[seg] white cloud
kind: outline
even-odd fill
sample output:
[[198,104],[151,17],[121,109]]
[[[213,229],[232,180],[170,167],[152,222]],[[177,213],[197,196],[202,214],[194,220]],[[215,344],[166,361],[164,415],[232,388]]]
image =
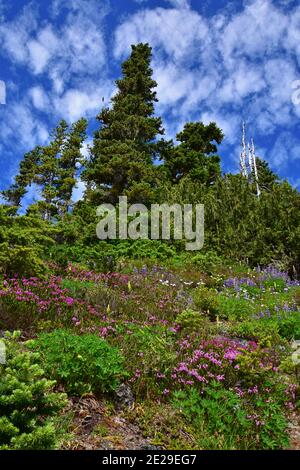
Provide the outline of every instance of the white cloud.
[[[300,143],[291,132],[285,131],[280,134],[276,140],[272,150],[270,154],[270,161],[272,165],[276,168],[281,170],[285,168],[292,163],[294,165],[296,163],[300,164]],[[289,146],[287,146],[287,142],[289,142]]]
[[[63,118],[72,121],[83,116],[95,116],[101,106],[101,98],[110,96],[114,84],[105,80],[106,70],[106,47],[103,34],[103,19],[107,12],[106,2],[99,2],[95,0],[62,0],[53,2],[52,15],[42,21],[34,2],[28,4],[17,16],[8,20],[4,18],[0,25],[0,55],[11,62],[12,68],[19,72],[20,83],[8,86],[8,102],[1,112],[0,140],[3,144],[3,155],[9,155],[9,158],[21,157],[23,153],[40,144],[47,143],[49,136],[49,130],[57,124],[58,119]],[[26,90],[26,82],[32,83]],[[56,15],[60,15],[58,23],[56,20]],[[43,113],[36,114],[36,110]],[[23,84],[23,74],[25,79]]]
[[28,50],[26,45],[29,39],[31,33],[37,26],[36,12],[30,7],[26,7],[22,13],[15,20],[10,22],[2,21],[0,25],[0,53],[8,55],[12,62],[23,63],[29,59],[28,54]]
[[16,148],[19,153],[30,150],[37,144],[45,144],[49,137],[48,126],[42,122],[39,117],[35,115],[28,99],[24,98],[18,102],[8,103],[3,109],[3,120],[0,127],[0,140],[5,143],[9,143],[11,147],[11,151],[13,158],[15,158],[15,154],[12,150]]
[[29,89],[28,93],[29,97],[31,97],[33,105],[39,110],[41,111],[43,110],[47,110],[49,106],[49,99],[46,93],[42,87],[40,86],[36,86]]
[[30,57],[30,64],[35,74],[38,74],[42,72],[49,61],[50,55],[50,54],[46,47],[45,47],[35,40],[30,40],[27,46],[29,51]]
[[98,113],[102,104],[102,97],[107,101],[107,97],[111,95],[113,88],[111,82],[107,81],[99,82],[96,87],[93,81],[82,84],[82,88],[72,88],[68,90],[61,96],[56,96],[53,100],[53,105],[57,115],[63,117],[71,122],[73,122],[83,116],[88,117],[95,117]]
[[54,89],[61,92],[63,88],[74,76],[90,76],[100,72],[106,62],[106,47],[103,34],[103,19],[108,10],[103,3],[103,7],[93,0],[79,2],[75,0],[69,2],[60,2],[59,7],[54,5],[53,9],[57,12],[67,5],[67,13],[62,23],[58,26],[48,20],[46,23],[40,23],[37,10],[30,5],[24,9],[23,13],[11,21],[4,21],[0,27],[0,37],[1,53],[17,64],[25,65],[34,75],[46,74],[53,81]]
[[30,59],[30,66],[32,69],[34,74],[39,74],[44,72],[50,61],[58,53],[59,47],[59,42],[58,38],[52,30],[52,27],[48,25],[43,29],[38,32],[37,39],[31,39],[27,45],[29,53]]
[[171,9],[157,8],[152,10],[149,9],[140,11],[133,15],[116,29],[115,40],[115,57],[120,58],[127,54],[130,49],[130,45],[141,41],[150,43],[155,49],[158,52],[162,51],[169,56],[175,61],[180,61],[186,59],[188,54],[190,62],[205,48],[206,37],[208,33],[208,27],[204,19],[196,12],[189,10],[183,12],[179,9]]

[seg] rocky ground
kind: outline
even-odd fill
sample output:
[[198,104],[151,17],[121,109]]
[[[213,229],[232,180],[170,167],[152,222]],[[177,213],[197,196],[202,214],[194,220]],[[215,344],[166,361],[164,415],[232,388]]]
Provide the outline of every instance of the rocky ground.
[[105,402],[96,400],[93,396],[79,399],[74,399],[70,400],[68,409],[71,410],[74,416],[72,421],[71,430],[71,437],[63,446],[64,449],[73,450],[151,450],[159,449],[159,447],[151,445],[151,440],[144,437],[138,426],[129,422],[125,417],[121,408],[111,411]]
[[[163,448],[151,444],[151,437],[145,437],[138,425],[131,422],[126,418],[124,411],[129,409],[133,410],[135,406],[134,402],[128,389],[122,390],[116,394],[116,409],[111,408],[109,404],[92,396],[87,396],[83,398],[70,399],[66,413],[71,412],[73,416],[70,428],[70,438],[63,445],[63,449],[68,450],[163,450]],[[291,417],[288,427],[290,438],[290,450],[300,450],[300,418],[299,414],[295,413]]]

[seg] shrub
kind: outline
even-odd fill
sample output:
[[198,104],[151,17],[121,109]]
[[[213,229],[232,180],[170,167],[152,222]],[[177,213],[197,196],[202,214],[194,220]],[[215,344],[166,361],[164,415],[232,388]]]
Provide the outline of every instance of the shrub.
[[242,406],[241,400],[234,392],[224,389],[220,384],[213,382],[206,390],[202,397],[196,388],[190,388],[189,390],[174,392],[173,401],[173,405],[181,410],[187,421],[194,428],[197,441],[197,447],[201,449],[225,449],[232,450],[250,447],[251,443],[246,441],[245,438],[241,444],[241,436],[248,434],[251,424],[247,419],[247,415]]
[[175,392],[173,396],[173,405],[181,410],[187,421],[194,429],[194,434],[197,440],[197,448],[230,450],[243,449],[278,449],[286,447],[289,442],[286,430],[287,424],[282,411],[281,397],[269,396],[267,401],[264,396],[253,394],[246,397],[241,397],[232,390],[225,390],[221,384],[213,381],[201,396],[197,389],[193,388],[183,391]]
[[216,269],[224,264],[224,260],[221,258],[215,253],[211,251],[209,251],[205,253],[199,253],[194,256],[191,261],[194,264],[200,269],[207,273],[212,274]]
[[85,265],[90,269],[93,269],[97,271],[107,272],[114,271],[116,264],[116,258],[114,253],[113,246],[108,243],[99,241],[98,245],[90,246],[85,246],[75,243],[71,245],[61,244],[49,247],[49,254],[53,260],[61,266],[66,267],[69,262],[77,263],[81,263]]
[[228,297],[224,295],[219,295],[218,299],[219,303],[219,309],[220,317],[225,319],[234,320],[242,320],[249,317],[250,315],[255,313],[256,309],[255,304],[247,299],[235,297]]
[[156,327],[146,326],[140,327],[131,326],[131,331],[124,334],[122,347],[127,358],[134,386],[135,394],[143,396],[147,395],[149,396],[163,391],[164,387],[164,379],[171,371],[174,366],[176,358],[176,353],[173,348],[172,333],[169,333],[161,327]]
[[240,338],[244,338],[250,340],[258,341],[268,336],[271,338],[271,343],[274,344],[278,343],[280,341],[280,337],[278,331],[278,326],[276,321],[250,320],[238,323],[234,323],[231,327],[231,331],[232,335]]
[[96,393],[103,393],[113,391],[119,383],[119,378],[126,376],[123,366],[123,357],[116,348],[111,346],[104,340],[93,334],[85,334],[81,336],[73,334],[67,330],[60,329],[49,333],[41,334],[38,339],[30,342],[30,346],[40,352],[43,365],[50,376],[63,386],[68,393],[76,395],[80,395],[91,392]]
[[219,314],[219,301],[217,293],[215,290],[209,289],[204,287],[200,287],[194,290],[193,296],[193,300],[196,307],[198,309],[202,312],[208,315],[211,320],[215,320],[217,315]]
[[288,340],[294,339],[299,340],[300,338],[300,316],[299,312],[289,312],[291,313],[285,315],[283,314],[279,317],[278,322],[278,328],[280,336]]
[[40,218],[28,215],[22,216],[17,216],[17,207],[11,207],[0,205],[0,272],[10,276],[17,273],[21,276],[26,276],[41,275],[46,271],[46,267],[43,261],[45,249],[45,247],[54,244],[55,228]]
[[277,292],[283,292],[285,287],[286,287],[286,283],[285,279],[279,278],[275,278],[269,277],[269,278],[263,281],[263,286],[267,289],[271,289]]
[[195,332],[199,331],[203,325],[203,317],[199,312],[189,309],[188,309],[178,314],[175,320],[175,323],[179,325],[182,329],[187,330],[191,330],[189,331]]
[[5,273],[11,275],[18,273],[20,276],[37,275],[42,276],[46,271],[46,266],[40,258],[36,248],[35,247],[11,246],[7,243],[0,243],[0,270]]
[[54,381],[47,380],[44,376],[44,372],[38,364],[38,354],[22,350],[18,343],[19,333],[12,334],[7,333],[4,340],[6,348],[6,363],[0,366],[0,450],[15,449],[54,449],[57,443],[57,437],[52,417],[66,405],[66,398],[64,394],[53,392]]
[[217,326],[217,324],[211,323],[209,319],[198,311],[188,309],[178,314],[175,320],[175,324],[180,326],[181,331],[183,336],[190,335],[194,338],[196,336],[198,339],[200,335],[202,338],[208,338],[212,333]]

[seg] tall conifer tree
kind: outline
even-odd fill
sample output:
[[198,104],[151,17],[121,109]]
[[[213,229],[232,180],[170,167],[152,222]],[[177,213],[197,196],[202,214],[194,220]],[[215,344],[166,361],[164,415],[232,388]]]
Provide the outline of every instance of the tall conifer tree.
[[119,195],[127,195],[132,202],[144,202],[148,200],[155,177],[155,172],[153,168],[153,160],[155,153],[155,139],[157,135],[163,133],[161,118],[154,116],[154,104],[157,100],[155,91],[156,83],[152,78],[152,71],[150,67],[151,55],[151,47],[147,44],[139,44],[132,47],[131,55],[122,65],[123,77],[116,81],[117,91],[112,100],[112,108],[103,108],[97,118],[101,124],[100,129],[95,132],[90,161],[87,164],[83,177],[92,190],[87,191],[89,197],[99,202],[117,202]]
[[85,119],[81,119],[69,128],[66,121],[62,120],[52,133],[52,139],[48,145],[44,146],[38,146],[26,154],[20,164],[20,169],[14,183],[9,189],[2,192],[3,197],[12,205],[19,206],[30,185],[35,183],[40,191],[40,199],[31,207],[31,211],[39,212],[44,220],[50,220],[52,216],[61,215],[67,212],[71,204],[71,198],[73,189],[76,183],[76,171],[77,165],[83,157],[80,152],[84,139],[85,141],[87,123]]

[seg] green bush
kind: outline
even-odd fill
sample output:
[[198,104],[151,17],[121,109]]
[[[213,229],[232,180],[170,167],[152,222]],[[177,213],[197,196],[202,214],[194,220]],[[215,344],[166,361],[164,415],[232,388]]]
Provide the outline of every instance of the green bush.
[[123,366],[123,357],[116,348],[111,346],[104,340],[93,334],[85,334],[81,336],[73,334],[66,330],[61,329],[48,333],[41,334],[37,340],[30,341],[30,347],[36,350],[40,353],[43,366],[51,378],[55,379],[59,384],[63,385],[65,389],[69,394],[80,395],[91,392],[96,393],[103,393],[113,391],[117,386],[120,379],[126,375]]
[[286,314],[281,314],[278,319],[278,331],[280,336],[288,340],[293,340],[291,339],[299,340],[300,338],[300,315],[299,311],[297,312],[290,312]]
[[208,338],[211,334],[213,330],[217,325],[210,322],[209,318],[202,314],[198,311],[190,310],[192,309],[187,309],[182,312],[176,316],[175,323],[180,326],[183,335],[192,335],[192,337],[197,337],[201,336],[201,338]]
[[52,246],[47,250],[50,257],[61,266],[67,266],[68,262],[80,263],[95,271],[110,272],[116,269],[118,261],[124,259],[146,259],[158,261],[164,261],[172,259],[176,252],[173,246],[159,240],[150,240],[118,240],[111,242],[99,241],[91,246],[85,246],[81,244],[75,244],[71,245],[63,244]]
[[234,391],[224,389],[221,384],[214,382],[205,389],[203,396],[200,395],[198,389],[192,388],[184,391],[174,392],[172,403],[176,408],[181,410],[188,424],[192,426],[197,442],[197,448],[209,450],[215,450],[220,449],[225,450],[278,449],[287,447],[289,443],[288,436],[286,431],[287,423],[282,410],[282,401],[283,391],[277,396],[274,391],[267,402],[265,397],[253,394],[251,402],[239,397]]
[[199,253],[192,257],[192,263],[194,264],[200,269],[209,274],[211,274],[219,267],[223,265],[224,265],[224,260],[221,258],[215,253],[211,251],[209,251],[205,253]]
[[190,309],[188,309],[178,314],[175,320],[175,323],[179,325],[182,329],[194,331],[200,330],[203,324],[203,317],[198,311],[194,311]]
[[286,282],[284,279],[280,278],[274,278],[270,277],[263,282],[263,286],[267,289],[271,289],[276,291],[277,292],[283,292],[286,286]]
[[40,258],[38,253],[35,247],[14,246],[14,248],[7,243],[2,243],[0,246],[0,271],[11,276],[17,274],[21,276],[31,276],[33,275],[40,276],[44,274],[46,270],[46,266]]
[[142,327],[131,325],[130,327],[131,333],[124,331],[122,349],[127,358],[128,364],[128,368],[135,379],[133,383],[135,394],[142,397],[154,395],[163,391],[164,385],[163,380],[156,375],[162,371],[166,376],[170,373],[175,364],[176,356],[176,352],[174,351],[172,333],[167,332],[163,327],[147,326]]
[[44,376],[44,372],[37,362],[39,358],[38,354],[22,350],[18,343],[19,333],[12,334],[7,333],[4,339],[6,350],[6,363],[0,366],[0,450],[15,449],[54,449],[57,444],[57,437],[52,417],[66,405],[66,398],[64,394],[53,392],[54,381],[47,380]]
[[18,216],[16,207],[4,206],[0,204],[0,272],[9,276],[16,274],[20,276],[39,276],[45,273],[46,269],[44,262],[45,247],[48,247],[54,244],[55,232],[55,228],[40,218],[31,216]]
[[202,312],[208,315],[211,320],[215,320],[217,315],[219,314],[219,301],[217,291],[212,289],[209,289],[205,287],[200,287],[194,290],[193,296],[193,300],[196,308]]
[[232,450],[251,447],[251,442],[247,443],[246,439],[241,443],[242,436],[248,435],[251,425],[247,418],[247,414],[242,407],[242,403],[238,396],[231,391],[223,389],[220,384],[213,382],[210,387],[206,389],[204,397],[200,395],[199,391],[195,388],[183,391],[174,392],[173,399],[173,405],[181,410],[188,424],[192,426],[197,440],[197,448],[211,450],[223,449]]
[[280,342],[280,337],[278,331],[278,326],[276,321],[266,320],[247,320],[239,323],[235,323],[231,325],[231,331],[232,335],[240,338],[244,338],[248,340],[260,341],[266,337],[270,337],[271,343],[274,344]]
[[283,339],[290,341],[293,339],[300,339],[300,319],[299,312],[280,312],[280,314],[256,319],[251,319],[238,323],[237,322],[231,325],[232,335],[253,340],[259,340],[269,335],[273,343],[277,343]]
[[254,302],[247,299],[235,297],[230,297],[220,294],[218,298],[219,302],[219,309],[220,317],[224,319],[235,320],[243,320],[248,318],[256,313],[257,308]]
[[91,246],[84,246],[80,244],[66,245],[68,244],[60,244],[52,246],[48,249],[48,253],[54,261],[63,267],[67,267],[69,262],[80,263],[95,271],[108,272],[113,271],[116,267],[116,257],[114,252],[113,245],[103,241],[99,241],[98,244]]
[[118,241],[113,245],[115,254],[117,258],[145,259],[146,258],[163,261],[173,257],[176,252],[173,246],[171,246],[167,243],[159,240],[142,239],[140,240],[124,240]]

